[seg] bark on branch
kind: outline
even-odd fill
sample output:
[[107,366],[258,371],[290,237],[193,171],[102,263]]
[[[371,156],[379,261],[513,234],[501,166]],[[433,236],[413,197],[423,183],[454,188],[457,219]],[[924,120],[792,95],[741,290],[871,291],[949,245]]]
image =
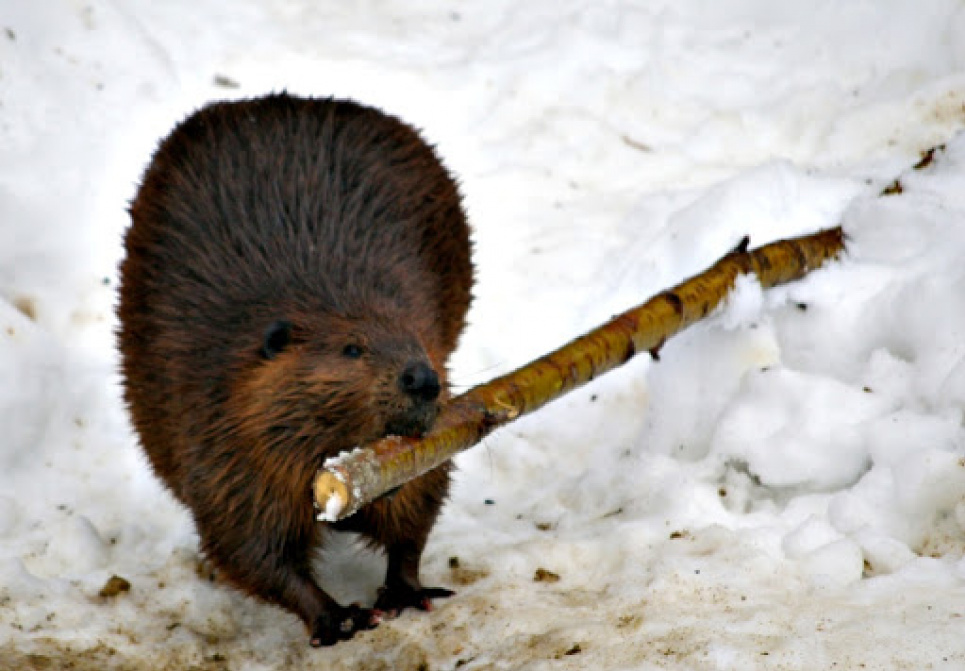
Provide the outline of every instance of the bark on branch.
[[709,314],[731,291],[739,274],[754,273],[764,289],[798,279],[843,252],[845,239],[840,226],[805,236],[775,242],[748,252],[748,238],[709,269],[656,296],[556,350],[508,374],[478,386],[451,400],[443,409],[433,429],[421,439],[390,437],[327,460],[314,482],[314,496],[320,520],[332,522],[347,517],[372,500],[435,467],[475,444],[495,429],[534,410],[618,366],[642,351],[656,356],[666,339]]

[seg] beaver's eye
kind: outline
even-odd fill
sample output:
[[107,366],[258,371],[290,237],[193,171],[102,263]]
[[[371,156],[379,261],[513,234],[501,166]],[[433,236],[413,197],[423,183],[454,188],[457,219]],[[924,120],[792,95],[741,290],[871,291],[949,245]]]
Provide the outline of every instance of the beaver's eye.
[[363,352],[362,348],[358,345],[353,343],[345,346],[342,351],[343,356],[348,357],[346,358],[356,359],[360,358]]
[[261,351],[262,356],[267,359],[272,359],[284,350],[292,342],[292,324],[284,320],[280,320],[272,323],[266,330],[263,339]]

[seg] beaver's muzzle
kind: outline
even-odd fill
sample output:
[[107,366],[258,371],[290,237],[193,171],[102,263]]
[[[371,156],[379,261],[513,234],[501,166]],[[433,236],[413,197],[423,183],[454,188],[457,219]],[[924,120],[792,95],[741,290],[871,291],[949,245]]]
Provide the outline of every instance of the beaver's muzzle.
[[408,399],[404,410],[389,419],[386,425],[386,432],[391,435],[420,436],[428,431],[434,422],[438,413],[438,400],[441,390],[439,377],[429,364],[422,360],[414,360],[407,364],[397,380],[398,387]]

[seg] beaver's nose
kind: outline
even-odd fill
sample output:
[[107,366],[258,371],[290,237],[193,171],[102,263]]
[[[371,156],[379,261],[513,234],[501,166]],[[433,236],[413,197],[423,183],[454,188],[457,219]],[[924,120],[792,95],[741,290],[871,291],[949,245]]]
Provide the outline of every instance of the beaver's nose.
[[404,392],[416,398],[426,401],[432,401],[438,398],[441,390],[439,378],[435,371],[424,361],[413,361],[406,366],[399,378],[399,385]]

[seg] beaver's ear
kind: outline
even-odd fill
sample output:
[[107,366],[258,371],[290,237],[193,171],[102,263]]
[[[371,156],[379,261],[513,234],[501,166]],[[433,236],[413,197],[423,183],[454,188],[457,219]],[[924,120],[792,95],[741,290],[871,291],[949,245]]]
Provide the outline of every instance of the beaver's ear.
[[266,359],[272,359],[284,350],[292,342],[292,324],[285,320],[278,320],[269,325],[264,334],[262,346],[260,351],[262,356]]

